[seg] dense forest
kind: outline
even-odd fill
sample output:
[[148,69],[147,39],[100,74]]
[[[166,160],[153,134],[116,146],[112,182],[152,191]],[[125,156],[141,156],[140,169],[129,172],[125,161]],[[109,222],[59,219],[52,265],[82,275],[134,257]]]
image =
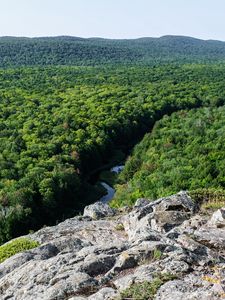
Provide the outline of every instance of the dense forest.
[[194,191],[200,189],[213,189],[219,191],[225,191],[225,146],[224,142],[225,138],[225,106],[217,108],[207,107],[186,111],[186,110],[174,113],[170,116],[165,116],[159,121],[155,125],[151,133],[147,134],[141,142],[136,146],[133,154],[128,160],[124,170],[120,177],[121,183],[117,190],[117,194],[113,204],[116,206],[133,204],[138,197],[147,197],[151,199],[172,194],[180,190],[185,190]]
[[225,57],[225,42],[215,41],[210,40],[208,41],[187,37],[177,36],[166,36],[159,38],[143,38],[131,40],[115,40],[96,38],[91,38],[87,39],[75,37],[61,36],[62,37],[28,38],[4,37],[0,38],[0,67],[25,66],[63,65],[89,66],[98,65],[116,65],[120,64],[127,65],[135,65],[139,64],[146,65],[155,65],[161,63],[170,63],[199,62],[203,63],[207,62],[224,61]]
[[[154,129],[155,136],[161,134],[160,128],[164,126],[178,128],[174,129],[178,138],[183,130],[188,136],[189,126],[179,130],[179,113],[171,126],[169,114],[185,109],[206,108],[198,111],[197,119],[204,119],[203,113],[212,114],[212,120],[199,122],[207,132],[216,128],[217,123],[208,128],[216,117],[218,107],[218,118],[222,116],[222,107],[225,103],[225,64],[218,62],[225,54],[225,44],[221,42],[206,42],[190,38],[174,37],[166,37],[159,39],[143,39],[132,41],[116,41],[97,39],[83,39],[66,37],[33,39],[19,38],[0,38],[0,66],[5,67],[0,70],[0,243],[31,230],[39,228],[80,212],[86,204],[96,200],[103,191],[89,183],[89,176],[100,167],[109,163],[111,158],[119,151],[126,153],[154,126],[155,122],[166,116]],[[135,148],[134,156],[128,161],[120,180],[128,180],[129,189],[120,186],[117,194],[125,195],[121,204],[127,202],[128,197],[145,196],[155,197],[179,189],[207,185],[207,179],[193,179],[192,185],[188,185],[183,177],[175,185],[163,176],[155,189],[145,187],[145,179],[139,183],[139,177],[146,160],[145,153],[151,145],[151,139],[145,138],[143,142]],[[165,155],[157,143],[160,151],[157,155],[159,169],[150,169],[156,172],[164,172],[160,168]],[[182,111],[182,121],[187,114],[187,123],[194,118],[194,111],[189,113]],[[162,145],[167,144],[170,150],[170,137],[162,136]],[[181,63],[177,57],[191,59],[192,63]],[[188,164],[187,171],[179,170],[185,176],[191,172]],[[174,168],[173,164],[168,162],[170,158],[164,158],[169,167]],[[200,58],[208,63],[193,63]],[[81,47],[79,54],[74,50],[77,46]],[[218,176],[222,177],[222,171],[217,170]],[[172,58],[170,63],[164,63],[168,58]],[[179,149],[174,146],[174,156]],[[155,174],[154,183],[160,174]],[[101,44],[104,51],[98,51]],[[184,138],[179,143],[186,144]],[[218,184],[223,187],[221,179]],[[143,183],[141,190],[137,187]],[[185,161],[181,164],[186,168]],[[190,151],[197,151],[194,147]],[[151,61],[155,63],[147,65]],[[197,129],[193,135],[198,133]],[[172,51],[176,47],[177,51]],[[74,64],[78,66],[68,66]]]

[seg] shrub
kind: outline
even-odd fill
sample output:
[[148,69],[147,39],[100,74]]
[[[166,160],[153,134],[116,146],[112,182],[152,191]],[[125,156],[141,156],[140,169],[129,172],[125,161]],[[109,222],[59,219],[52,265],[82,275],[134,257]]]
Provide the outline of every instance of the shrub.
[[160,274],[154,278],[152,282],[145,281],[141,283],[135,283],[125,290],[121,292],[120,296],[116,300],[134,299],[137,300],[152,300],[156,294],[158,290],[165,282],[176,279],[175,275],[169,274]]
[[17,239],[4,245],[0,246],[0,263],[1,263],[10,257],[20,252],[22,252],[26,250],[32,249],[39,246],[39,243],[35,241],[25,238],[20,238],[18,239]]
[[210,209],[215,210],[220,208],[224,206],[225,204],[225,190],[221,189],[215,189],[211,188],[209,189],[200,189],[192,191],[189,192],[190,195],[197,204],[203,209]]

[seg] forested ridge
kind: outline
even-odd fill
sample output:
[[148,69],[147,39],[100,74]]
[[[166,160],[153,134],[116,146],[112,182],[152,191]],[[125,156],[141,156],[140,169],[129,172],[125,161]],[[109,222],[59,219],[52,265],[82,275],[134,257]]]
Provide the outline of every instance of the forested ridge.
[[[52,224],[68,216],[79,212],[87,203],[97,200],[102,191],[88,183],[88,177],[92,172],[110,161],[111,157],[118,151],[127,151],[164,116],[180,110],[204,107],[211,109],[223,106],[225,102],[225,64],[217,62],[222,59],[224,43],[199,40],[181,37],[164,37],[160,39],[142,39],[129,41],[93,39],[85,39],[66,37],[31,39],[30,38],[0,38],[0,66],[5,67],[0,70],[0,243],[31,230],[39,228],[44,225]],[[155,42],[163,44],[162,52],[152,46]],[[89,45],[91,56],[85,54],[84,45]],[[134,187],[131,198],[140,194]],[[73,50],[79,44],[81,48],[79,53]],[[195,59],[208,62],[206,63],[194,63]],[[99,45],[105,45],[103,52],[99,51]],[[67,53],[66,43],[71,52],[71,56]],[[60,60],[54,51],[61,53]],[[211,50],[205,50],[206,43]],[[111,51],[108,57],[104,51]],[[124,179],[131,180],[130,174]],[[172,56],[174,46],[177,50]],[[152,58],[148,55],[150,47]],[[183,63],[191,59],[192,63]],[[110,55],[115,55],[115,61]],[[132,176],[138,170],[134,169]],[[187,50],[184,55],[183,48]],[[171,58],[170,64],[167,58]]]
[[199,191],[207,190],[212,193],[220,193],[220,195],[225,195],[225,143],[225,122],[224,118],[225,112],[225,106],[216,108],[212,107],[193,109],[189,111],[185,110],[174,113],[170,116],[165,116],[159,121],[155,125],[152,132],[148,133],[140,143],[135,147],[133,155],[128,159],[125,168],[120,177],[121,183],[117,188],[117,195],[113,202],[114,206],[127,205],[131,205],[140,197],[146,197],[154,199],[172,194],[180,190]]
[[146,65],[156,65],[156,64],[176,62],[176,63],[199,62],[203,63],[208,62],[223,61],[225,58],[225,42],[215,41],[210,40],[208,41],[187,37],[177,36],[164,36],[160,38],[145,38],[135,39],[115,40],[96,38],[91,38],[87,39],[67,36],[58,37],[28,38],[4,37],[0,38],[0,67],[27,66],[62,65],[91,65],[89,66],[98,65],[135,65],[139,64]]

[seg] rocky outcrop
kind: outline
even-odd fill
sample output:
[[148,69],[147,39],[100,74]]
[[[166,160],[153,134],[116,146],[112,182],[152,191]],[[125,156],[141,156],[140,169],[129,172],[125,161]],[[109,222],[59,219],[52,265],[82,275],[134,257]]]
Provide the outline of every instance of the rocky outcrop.
[[159,274],[169,274],[174,275],[173,279],[163,283],[155,296],[157,300],[182,299],[223,299],[225,292],[225,240],[224,209],[219,210],[209,217],[196,210],[198,208],[186,192],[181,192],[175,195],[150,202],[146,199],[139,199],[131,211],[127,210],[115,211],[106,204],[96,203],[85,208],[84,215],[67,220],[53,227],[46,227],[33,234],[27,236],[40,243],[39,247],[13,256],[0,264],[0,299],[25,300],[41,299],[48,300],[68,299],[79,300],[94,300],[121,299],[120,292],[136,283],[147,282],[152,283]]
[[97,202],[93,204],[86,207],[85,207],[83,216],[89,217],[95,220],[106,217],[111,216],[113,216],[115,213],[116,212],[105,203],[101,202]]

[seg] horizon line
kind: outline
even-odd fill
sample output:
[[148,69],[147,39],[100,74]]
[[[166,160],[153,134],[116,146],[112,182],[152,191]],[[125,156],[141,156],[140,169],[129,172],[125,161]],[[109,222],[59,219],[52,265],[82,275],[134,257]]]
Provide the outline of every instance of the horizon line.
[[158,39],[168,37],[188,38],[204,41],[212,41],[225,42],[224,40],[212,39],[205,39],[197,37],[185,35],[168,34],[160,36],[142,36],[130,38],[112,38],[97,36],[84,37],[80,36],[70,35],[65,34],[61,35],[51,35],[41,36],[43,35],[37,36],[24,36],[4,35],[0,36],[0,39],[5,38],[17,38],[32,39],[51,38],[58,38],[62,37],[75,38],[84,39],[82,40],[92,39],[113,40],[130,40],[149,39]]

